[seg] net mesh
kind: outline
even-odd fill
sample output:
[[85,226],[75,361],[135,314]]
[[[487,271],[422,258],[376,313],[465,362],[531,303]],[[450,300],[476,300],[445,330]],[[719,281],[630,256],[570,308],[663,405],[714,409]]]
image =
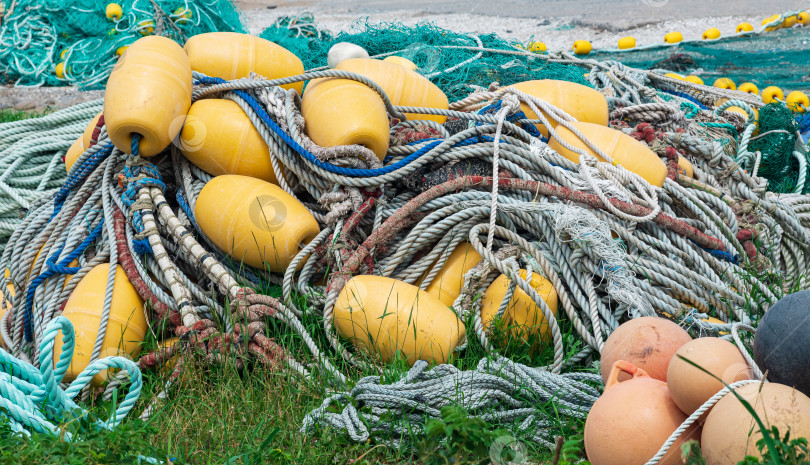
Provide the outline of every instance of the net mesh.
[[[144,35],[157,34],[169,37],[181,43],[188,37],[201,33],[215,31],[246,31],[239,12],[229,0],[119,0],[123,15],[116,21],[108,19],[105,12],[109,1],[98,0],[0,0],[5,13],[0,30],[0,82],[21,85],[75,85],[84,89],[102,89],[117,58],[116,50],[133,42]],[[61,62],[62,77],[57,76],[57,68]]]

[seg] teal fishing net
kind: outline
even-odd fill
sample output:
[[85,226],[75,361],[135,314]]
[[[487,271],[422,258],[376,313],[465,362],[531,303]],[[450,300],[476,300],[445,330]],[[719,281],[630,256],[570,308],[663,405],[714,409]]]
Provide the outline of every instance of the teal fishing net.
[[[803,168],[807,177],[809,162],[802,166],[794,152],[797,152],[796,144],[799,125],[793,114],[785,105],[778,103],[772,103],[761,108],[759,112],[759,135],[755,135],[750,144],[749,149],[754,152],[758,151],[762,154],[758,174],[769,180],[769,190],[776,192],[794,192]],[[802,193],[810,193],[810,189],[806,182]],[[807,160],[807,155],[801,150],[798,155]]]
[[[185,38],[201,33],[215,31],[231,31],[246,32],[238,9],[229,0],[118,0],[123,15],[115,21],[108,19],[105,13],[109,0],[0,0],[5,13],[0,28],[0,83],[13,83],[19,85],[75,85],[84,89],[102,88],[117,58],[116,50],[131,43],[146,34],[157,34],[170,37],[182,44]],[[61,62],[62,77],[57,77],[57,68]]]
[[761,89],[774,84],[785,90],[795,90],[810,91],[810,28],[795,27],[757,34],[751,34],[728,37],[717,40],[683,43],[671,45],[664,44],[651,47],[617,51],[595,51],[588,57],[600,60],[615,60],[632,67],[646,69],[660,69],[685,74],[695,74],[710,86],[716,78],[727,77],[739,84],[747,81],[755,84]]
[[[342,32],[335,36],[325,35],[319,39],[316,35],[301,33],[301,17],[295,19],[283,18],[273,26],[262,32],[261,37],[284,46],[302,59],[307,69],[325,66],[327,54],[332,45],[341,42],[353,43],[366,49],[371,56],[383,54],[395,54],[409,59],[419,67],[419,72],[429,78],[446,93],[451,101],[466,97],[474,86],[485,87],[495,81],[503,85],[534,79],[559,79],[590,86],[579,67],[556,64],[530,56],[488,53],[480,54],[475,50],[468,49],[481,47],[514,51],[522,49],[520,42],[508,40],[493,34],[479,35],[480,44],[472,36],[447,30],[430,23],[422,23],[412,26],[406,26],[400,23],[370,23],[366,21],[355,24],[353,28],[360,32]],[[286,25],[297,19],[297,26],[291,28]],[[469,48],[448,48],[458,46]]]

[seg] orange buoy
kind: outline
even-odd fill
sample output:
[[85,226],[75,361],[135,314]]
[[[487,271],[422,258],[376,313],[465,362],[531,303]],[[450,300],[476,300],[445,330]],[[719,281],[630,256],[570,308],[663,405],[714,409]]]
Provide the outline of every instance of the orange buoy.
[[[643,465],[654,456],[667,439],[688,417],[672,402],[666,383],[651,377],[643,370],[624,360],[618,360],[613,365],[606,381],[604,393],[593,405],[585,423],[584,434],[585,449],[589,460],[593,465]],[[687,440],[699,438],[699,426],[694,423],[673,445],[658,463],[666,465],[680,464],[680,445]],[[628,380],[620,381],[620,372],[630,376]]]
[[[470,243],[464,242],[456,247],[445,262],[434,278],[425,290],[430,295],[438,299],[447,306],[452,306],[455,299],[459,296],[463,284],[464,274],[478,264],[482,258]],[[426,274],[431,270],[429,269]]]
[[[692,340],[680,347],[670,362],[667,373],[667,383],[673,399],[680,409],[689,416],[715,394],[723,388],[723,383],[728,384],[739,381],[752,378],[752,373],[744,357],[733,343],[719,338],[711,337],[705,337]],[[681,358],[685,358],[713,374],[711,376]]]
[[[571,82],[550,79],[519,82],[508,87],[530,95],[546,102],[564,111],[579,121],[607,126],[609,121],[608,103],[604,95],[591,87]],[[521,102],[521,109],[528,119],[538,119],[536,113],[527,105]],[[548,135],[547,127],[539,123],[535,125],[544,136]],[[557,127],[558,123],[543,113],[548,120],[552,127]]]
[[603,380],[606,382],[613,365],[617,360],[625,360],[647,372],[651,377],[663,381],[667,381],[667,372],[670,361],[678,349],[692,339],[685,330],[673,322],[663,318],[655,317],[641,317],[629,321],[619,326],[608,338],[602,350],[600,367]]
[[[294,54],[280,45],[252,35],[233,32],[210,32],[196,35],[188,39],[184,47],[190,61],[192,70],[227,80],[245,78],[254,72],[268,79],[277,79],[305,73],[302,61]],[[303,91],[303,81],[282,86],[286,89],[295,89],[300,95]]]
[[452,311],[440,301],[417,287],[394,279],[380,276],[360,275],[349,280],[338,296],[334,311],[334,323],[339,335],[349,340],[355,345],[377,353],[384,362],[390,362],[399,351],[412,366],[418,360],[440,363],[446,363],[457,346],[465,338],[465,327]]
[[[350,58],[340,62],[334,69],[360,74],[375,82],[385,93],[393,105],[433,108],[447,110],[449,106],[448,98],[437,86],[421,75],[399,63],[368,58]],[[409,120],[432,120],[441,124],[446,121],[446,116],[425,114],[404,113]]]
[[[701,440],[702,452],[707,465],[717,465],[736,464],[748,455],[759,456],[757,442],[763,437],[758,424],[742,403],[732,393],[728,393],[710,410],[704,423]],[[791,438],[810,438],[810,398],[790,387],[776,383],[765,382],[748,384],[734,390],[752,406],[767,428],[777,427],[781,436],[789,432]]]
[[694,169],[690,161],[684,157],[679,155],[678,158],[678,173],[685,176],[692,178],[694,174]]
[[123,152],[131,153],[132,135],[140,135],[139,154],[145,158],[162,152],[180,132],[184,118],[191,104],[192,80],[189,60],[181,47],[170,39],[159,36],[149,36],[136,40],[116,63],[107,82],[104,100],[105,123],[111,141]]

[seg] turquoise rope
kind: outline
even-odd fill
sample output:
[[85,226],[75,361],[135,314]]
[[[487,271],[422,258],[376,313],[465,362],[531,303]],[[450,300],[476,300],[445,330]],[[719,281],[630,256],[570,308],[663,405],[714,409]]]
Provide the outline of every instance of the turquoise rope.
[[[85,415],[86,410],[77,405],[73,400],[98,372],[109,369],[124,369],[130,376],[129,391],[108,421],[96,421],[97,428],[113,429],[125,418],[140,396],[143,382],[140,370],[134,362],[123,357],[109,357],[94,361],[63,391],[59,385],[71,362],[75,343],[73,326],[65,316],[59,316],[50,322],[43,335],[39,355],[40,369],[16,358],[0,347],[0,416],[10,419],[12,430],[27,433],[34,432],[60,435],[58,424],[69,419]],[[54,368],[53,354],[56,336],[60,331],[63,336],[62,351]],[[71,440],[70,433],[64,433],[65,440]]]

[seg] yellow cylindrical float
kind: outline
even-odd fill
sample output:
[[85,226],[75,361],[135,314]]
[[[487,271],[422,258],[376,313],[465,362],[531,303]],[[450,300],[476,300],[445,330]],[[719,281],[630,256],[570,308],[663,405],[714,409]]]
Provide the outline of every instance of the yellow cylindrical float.
[[[541,310],[530,296],[516,285],[513,295],[502,316],[503,321],[509,330],[510,335],[527,341],[530,334],[538,334],[543,341],[551,340],[550,326]],[[488,287],[482,299],[481,310],[481,318],[484,328],[490,327],[507,292],[510,282],[507,276],[502,274]],[[552,284],[538,273],[533,271],[530,286],[539,294],[556,318],[558,306],[558,298],[557,293]],[[519,277],[527,279],[527,270],[519,270]]]
[[705,31],[702,36],[703,40],[715,40],[719,38],[720,38],[721,34],[718,28],[710,28]]
[[754,84],[750,82],[747,82],[740,84],[737,89],[738,90],[742,92],[750,93],[751,94],[758,95],[759,91],[758,87]]
[[694,169],[690,161],[684,157],[678,155],[678,173],[685,176],[692,178],[694,174]]
[[526,49],[531,52],[536,53],[543,53],[547,51],[547,47],[545,43],[536,41],[532,41],[527,45]]
[[736,88],[734,81],[729,78],[722,77],[715,80],[713,84],[714,87],[731,90],[735,90]]
[[397,353],[401,353],[412,366],[417,360],[440,363],[446,363],[455,349],[465,338],[465,327],[452,311],[439,300],[415,286],[387,277],[362,275],[353,277],[340,292],[334,310],[334,323],[339,335],[349,340],[355,345],[378,354],[384,363],[392,361]]
[[[771,16],[764,19],[761,24],[763,26],[776,20],[780,17],[779,13]],[[772,31],[778,29],[782,27],[781,23],[776,25],[765,28],[765,31]]]
[[63,79],[65,76],[65,69],[66,67],[64,62],[59,62],[55,67],[54,72],[55,74],[59,79]]
[[461,289],[463,285],[464,274],[475,266],[480,262],[481,257],[470,243],[464,242],[458,246],[450,255],[442,267],[428,286],[425,291],[430,295],[435,297],[447,306],[452,306],[454,301],[460,294]]
[[804,113],[810,105],[810,101],[808,100],[808,96],[804,93],[800,91],[791,91],[787,96],[785,101],[788,107],[795,112]]
[[[277,79],[304,73],[303,62],[295,55],[283,47],[267,40],[252,35],[232,32],[210,32],[196,35],[188,39],[184,47],[191,63],[191,70],[228,80],[250,77],[250,72],[254,72],[268,79]],[[303,82],[281,86],[286,89],[295,89],[300,95],[303,90]]]
[[397,64],[404,67],[409,70],[414,71],[418,68],[416,64],[406,58],[394,55],[387,57],[382,61],[384,61]]
[[[607,101],[603,94],[590,87],[566,81],[554,80],[531,80],[507,86],[547,102],[569,114],[577,120],[607,126],[609,121],[609,113]],[[521,103],[521,109],[529,119],[537,119],[537,115],[525,103]],[[543,124],[535,124],[544,137],[549,133]],[[553,127],[557,127],[557,122],[544,114]]]
[[92,135],[103,113],[103,110],[95,116],[88,125],[83,133],[71,146],[66,153],[65,160],[66,171],[69,172],[71,168],[80,155],[89,147],[92,139]]
[[[375,82],[385,93],[393,105],[433,108],[447,110],[449,106],[448,98],[438,87],[423,76],[404,67],[388,61],[379,60],[368,58],[350,58],[340,62],[335,69],[359,74]],[[446,121],[446,116],[436,115],[404,113],[409,120],[432,120],[441,124]]]
[[635,47],[636,45],[636,41],[634,37],[624,37],[618,40],[618,48],[621,49],[630,49]]
[[[99,264],[92,269],[79,282],[67,301],[62,315],[69,319],[73,325],[75,334],[75,346],[72,361],[66,373],[64,380],[69,382],[73,380],[89,365],[101,321],[110,264]],[[104,341],[98,358],[118,355],[134,357],[139,353],[148,325],[144,309],[144,303],[120,266],[116,266],[112,301]],[[56,339],[54,349],[54,364],[58,361],[62,346],[62,337],[61,332]],[[96,385],[103,380],[103,372],[92,379]]]
[[572,48],[576,55],[586,55],[590,53],[592,49],[592,46],[590,42],[585,40],[576,40],[573,44]]
[[[724,110],[733,112],[738,113],[744,116],[747,121],[749,117],[748,113],[742,108],[737,106],[730,106]],[[722,97],[715,100],[715,107],[719,107],[730,99]],[[758,110],[752,106],[751,108],[754,114],[755,119],[758,118]]]
[[170,39],[158,36],[150,36],[139,39],[130,46],[116,64],[108,80],[104,100],[105,123],[110,138],[117,148],[130,154],[133,134],[140,135],[139,154],[145,157],[156,155],[165,149],[178,134],[191,102],[192,80],[189,60],[181,47]]
[[136,24],[138,27],[138,31],[141,35],[146,36],[151,35],[154,31],[155,26],[155,22],[151,19],[148,19],[140,21]]
[[699,77],[694,75],[691,75],[684,77],[684,80],[695,84],[704,85],[704,81]]
[[798,21],[798,20],[797,16],[793,15],[794,16],[789,16],[785,18],[782,24],[783,28],[790,28],[796,25]]
[[683,36],[680,32],[676,31],[668,33],[667,33],[664,38],[665,42],[671,44],[678,43],[682,41],[683,41]]
[[[667,168],[660,158],[643,143],[620,131],[596,124],[582,122],[570,123],[593,143],[613,159],[615,163],[620,165],[626,169],[639,175],[652,185],[662,187],[667,174]],[[595,157],[600,161],[604,161],[579,138],[574,133],[564,126],[558,126],[556,129],[561,139]],[[580,155],[564,147],[555,139],[551,139],[549,144],[551,148],[575,163],[579,162]]]
[[106,6],[105,11],[106,16],[109,20],[114,21],[118,21],[122,16],[123,12],[122,8],[119,4],[115,3],[111,3]]
[[675,73],[665,73],[664,75],[671,78],[680,80],[684,80],[684,78],[682,75]]
[[248,176],[266,181],[274,184],[278,184],[270,159],[269,148],[248,117],[235,101],[224,99],[203,99],[195,102],[190,108],[180,135],[179,143],[181,151],[186,158],[204,171],[215,176],[230,174]]
[[776,101],[784,101],[784,96],[783,92],[778,86],[769,86],[762,90],[761,97],[763,102],[767,104]]
[[753,25],[747,22],[743,22],[743,23],[738,24],[736,28],[736,33],[748,32],[752,32],[754,30]]
[[389,141],[389,120],[383,100],[375,91],[363,84],[353,80],[333,78],[311,80],[302,99],[301,113],[306,123],[305,129],[308,136],[317,144],[324,147],[358,144],[370,148],[382,161],[387,153]]
[[801,11],[798,15],[798,22],[803,25],[805,26],[810,25],[810,12],[806,11]]
[[236,260],[256,268],[268,268],[274,272],[284,272],[297,253],[320,232],[318,223],[302,203],[279,187],[259,179],[235,175],[216,176],[202,188],[195,206],[195,216],[198,224],[207,237],[221,250]]

